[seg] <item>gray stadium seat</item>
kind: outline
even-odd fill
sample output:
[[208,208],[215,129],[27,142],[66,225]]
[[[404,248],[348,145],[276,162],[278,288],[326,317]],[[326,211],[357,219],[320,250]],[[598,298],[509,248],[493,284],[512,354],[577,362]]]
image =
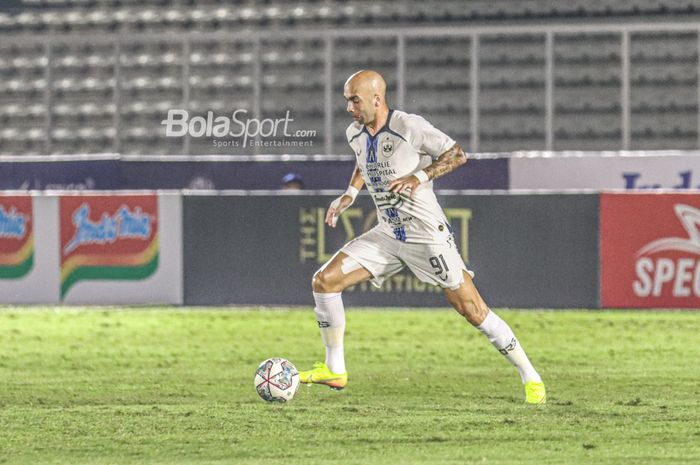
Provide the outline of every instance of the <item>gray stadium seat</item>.
[[[365,2],[353,0],[299,1],[289,5],[263,0],[218,1],[146,0],[24,0],[24,9],[0,13],[0,34],[31,34],[74,32],[102,34],[119,33],[128,39],[132,32],[178,33],[244,30],[248,28],[364,27],[377,28],[418,25],[527,24],[550,20],[575,22],[582,19],[675,18],[690,21],[700,17],[697,4],[689,0],[645,0],[633,3],[614,0],[489,0],[426,2],[422,0]],[[256,57],[252,41],[206,41],[192,36],[189,58],[184,56],[183,43],[171,40],[146,44],[122,43],[119,59],[121,103],[118,116],[123,117],[124,150],[139,153],[155,150],[180,150],[183,141],[164,141],[156,135],[167,109],[183,106],[183,65],[189,61],[189,107],[193,111],[228,112],[239,107],[252,109]],[[556,34],[554,46],[554,88],[555,146],[562,148],[619,148],[621,128],[621,42],[619,34],[578,34]],[[697,144],[697,32],[637,33],[630,34],[631,128],[634,146],[651,147],[662,142],[673,148]],[[481,147],[497,150],[529,144],[538,148],[543,136],[545,75],[544,35],[493,35],[481,37],[479,60],[479,106]],[[117,64],[114,43],[65,45],[52,42],[51,106],[57,130],[73,132],[53,152],[100,146],[94,142],[107,140],[116,109],[114,71]],[[421,113],[460,137],[469,137],[471,110],[471,37],[406,38],[405,110]],[[261,110],[265,117],[291,108],[303,124],[323,124],[325,77],[325,44],[323,40],[262,38],[259,57]],[[0,120],[7,135],[18,138],[24,129],[44,128],[46,45],[18,45],[0,40]],[[372,39],[349,36],[334,41],[332,90],[333,150],[346,154],[343,131],[349,122],[341,96],[344,77],[360,68],[374,67],[386,75],[389,85],[389,101],[397,105],[396,38]],[[0,140],[0,150],[41,151],[43,140]],[[206,143],[192,147],[205,151]]]

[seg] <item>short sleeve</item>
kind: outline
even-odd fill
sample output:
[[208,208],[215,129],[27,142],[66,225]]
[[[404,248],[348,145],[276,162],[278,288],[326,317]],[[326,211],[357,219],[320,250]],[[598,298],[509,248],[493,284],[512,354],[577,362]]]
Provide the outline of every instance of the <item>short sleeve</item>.
[[422,117],[415,115],[411,122],[411,129],[414,133],[414,140],[416,144],[416,149],[420,152],[430,155],[434,160],[453,147],[456,143],[453,139],[435,127]]

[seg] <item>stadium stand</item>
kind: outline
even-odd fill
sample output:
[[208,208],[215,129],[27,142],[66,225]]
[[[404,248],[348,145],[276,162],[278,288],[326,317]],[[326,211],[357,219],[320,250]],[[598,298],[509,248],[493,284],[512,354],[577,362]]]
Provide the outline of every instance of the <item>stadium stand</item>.
[[693,149],[698,147],[698,77],[698,61],[697,57],[698,35],[691,33],[633,35],[631,42],[631,114],[632,148],[639,149],[656,148],[661,146],[678,149]]
[[554,0],[450,0],[435,2],[412,0],[397,2],[386,0],[371,2],[352,0],[273,2],[269,0],[200,0],[24,0],[9,8],[0,19],[0,31],[45,31],[64,32],[225,30],[242,27],[335,26],[381,25],[390,24],[396,26],[422,24],[426,22],[443,24],[485,21],[530,21],[534,20],[644,18],[659,16],[666,18],[695,16],[700,9],[697,3],[690,0],[653,0],[631,1],[607,0],[571,0],[565,2]]
[[[250,149],[235,147],[216,148],[209,139],[164,137],[161,122],[170,108],[186,108],[195,115],[211,111],[224,115],[237,108],[267,118],[281,118],[290,109],[296,128],[313,131],[310,148],[256,148],[256,153],[347,153],[344,130],[348,123],[341,94],[343,77],[360,68],[376,68],[388,78],[390,103],[408,111],[420,113],[467,145],[482,151],[590,149],[685,149],[698,147],[698,36],[696,31],[664,31],[663,24],[700,19],[699,4],[689,0],[649,0],[629,2],[610,0],[507,0],[370,2],[332,0],[286,3],[269,1],[113,0],[27,0],[1,4],[0,19],[0,154],[120,152],[130,154],[163,154],[250,153]],[[344,27],[408,28],[418,25],[479,26],[479,35],[381,37],[338,36],[327,42],[323,32]],[[576,24],[582,21],[600,26],[600,31],[558,32],[552,35],[551,115],[548,110],[547,24]],[[260,40],[209,38],[185,41],[199,32],[269,30]],[[630,31],[628,55],[623,49],[623,29],[610,30],[609,23],[643,21],[659,23],[661,31]],[[502,24],[539,25],[542,32],[505,33]],[[474,37],[478,37],[478,88],[472,88],[472,49]],[[288,35],[283,31],[317,28],[319,37]],[[628,108],[623,103],[625,60],[629,63]],[[85,34],[85,41],[60,39],[74,33]],[[131,35],[144,33],[144,41],[132,41]],[[329,92],[325,84],[329,76],[333,84]],[[630,146],[623,147],[626,130]],[[494,32],[482,32],[491,24]],[[625,128],[625,109],[630,114]]]

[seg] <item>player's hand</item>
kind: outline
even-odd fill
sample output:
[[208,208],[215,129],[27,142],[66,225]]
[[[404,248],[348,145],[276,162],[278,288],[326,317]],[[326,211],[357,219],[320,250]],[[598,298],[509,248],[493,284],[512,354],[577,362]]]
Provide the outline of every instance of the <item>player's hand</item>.
[[330,205],[327,211],[325,223],[331,227],[335,228],[336,226],[337,220],[341,213],[349,207],[353,203],[354,199],[350,195],[344,194],[334,200]]
[[401,177],[391,182],[388,187],[390,191],[400,195],[405,192],[408,193],[409,197],[412,198],[418,187],[421,183],[419,179],[414,175],[407,176]]

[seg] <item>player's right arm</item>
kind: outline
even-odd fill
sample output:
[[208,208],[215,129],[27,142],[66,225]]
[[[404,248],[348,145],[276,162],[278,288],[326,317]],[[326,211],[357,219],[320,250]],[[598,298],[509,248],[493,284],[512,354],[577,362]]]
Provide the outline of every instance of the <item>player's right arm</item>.
[[364,182],[359,167],[356,166],[354,170],[347,190],[339,197],[333,201],[327,211],[325,222],[328,226],[335,227],[336,225],[337,219],[344,210],[351,206],[360,190],[364,187]]

